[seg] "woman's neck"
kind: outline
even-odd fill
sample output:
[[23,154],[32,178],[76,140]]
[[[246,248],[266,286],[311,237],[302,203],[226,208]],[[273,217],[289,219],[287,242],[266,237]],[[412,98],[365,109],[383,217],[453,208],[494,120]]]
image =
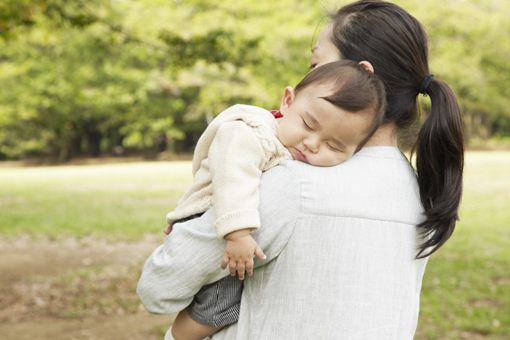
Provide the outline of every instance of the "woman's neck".
[[398,146],[398,130],[397,126],[393,123],[388,123],[379,127],[365,145],[365,147],[374,146]]

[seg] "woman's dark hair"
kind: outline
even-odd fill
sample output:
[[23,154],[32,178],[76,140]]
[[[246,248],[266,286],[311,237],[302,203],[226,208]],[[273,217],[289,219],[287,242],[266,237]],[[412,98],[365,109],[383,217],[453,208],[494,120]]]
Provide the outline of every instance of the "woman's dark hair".
[[331,83],[332,92],[327,97],[320,97],[343,110],[355,113],[367,113],[373,115],[372,126],[367,135],[358,146],[357,151],[366,143],[381,124],[383,120],[386,109],[386,95],[383,84],[377,76],[367,70],[357,62],[343,59],[338,61],[328,63],[320,66],[313,69],[296,85],[295,90],[296,95],[305,88],[312,84],[318,84]]
[[453,92],[445,82],[430,76],[428,64],[428,47],[426,34],[420,23],[402,8],[390,2],[371,0],[361,0],[345,6],[331,16],[333,26],[332,41],[338,49],[342,58],[358,61],[368,60],[373,66],[375,73],[384,84],[387,97],[387,108],[383,123],[393,122],[400,128],[407,128],[418,119],[417,97],[420,92],[431,97],[431,110],[420,129],[413,151],[416,156],[416,167],[421,201],[425,211],[425,220],[418,226],[422,229],[425,239],[418,251],[417,258],[423,258],[433,253],[448,240],[453,233],[458,216],[458,211],[461,198],[464,149],[462,125],[459,106]]

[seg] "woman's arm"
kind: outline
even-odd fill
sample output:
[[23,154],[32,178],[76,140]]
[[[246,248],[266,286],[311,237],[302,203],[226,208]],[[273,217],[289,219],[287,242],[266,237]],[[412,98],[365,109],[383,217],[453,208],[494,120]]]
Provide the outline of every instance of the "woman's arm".
[[[220,269],[220,263],[224,251],[225,241],[219,239],[213,226],[215,218],[213,210],[209,210],[199,218],[175,225],[173,231],[166,239],[164,244],[156,249],[146,261],[137,288],[137,292],[142,302],[150,312],[162,314],[170,314],[182,310],[191,302],[194,295],[203,286],[228,275],[228,271]],[[260,214],[262,226],[253,235],[267,256],[266,262],[271,261],[283,250],[293,230],[298,213],[300,196],[298,183],[288,166],[291,162],[287,162],[283,165],[278,166],[264,173],[261,180],[260,193]],[[256,266],[264,264],[256,260]]]

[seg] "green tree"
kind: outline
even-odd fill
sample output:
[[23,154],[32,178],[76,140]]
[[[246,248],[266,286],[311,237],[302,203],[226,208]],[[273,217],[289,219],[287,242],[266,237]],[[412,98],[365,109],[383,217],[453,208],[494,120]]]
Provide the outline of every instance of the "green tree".
[[[314,37],[326,21],[325,9],[333,10],[350,1],[272,0],[245,1],[225,0],[138,0],[122,1],[6,0],[0,4],[0,158],[21,158],[33,156],[47,156],[61,160],[83,155],[111,154],[134,151],[154,155],[162,151],[190,151],[208,121],[229,105],[240,102],[272,108],[277,106],[285,85],[294,85],[307,72],[309,53]],[[459,96],[470,136],[510,135],[509,91],[510,85],[508,56],[510,47],[506,34],[510,29],[506,14],[510,12],[510,4],[505,1],[450,0],[397,1],[423,22],[429,33],[431,52],[431,72],[450,83]]]

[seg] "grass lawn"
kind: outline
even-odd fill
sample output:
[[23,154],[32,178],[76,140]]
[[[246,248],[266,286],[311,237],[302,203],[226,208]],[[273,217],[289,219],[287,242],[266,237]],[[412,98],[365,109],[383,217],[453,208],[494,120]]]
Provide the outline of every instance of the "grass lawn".
[[[113,240],[135,240],[147,233],[161,233],[165,223],[164,216],[176,203],[180,195],[191,181],[191,166],[189,162],[144,162],[138,163],[72,166],[36,167],[0,167],[0,234],[12,237],[23,234],[46,235],[51,237],[92,235]],[[466,155],[465,190],[458,227],[452,239],[430,260],[425,277],[422,293],[422,304],[417,339],[510,339],[510,152],[471,152]]]
[[147,233],[161,232],[165,225],[165,216],[176,204],[180,196],[191,181],[191,166],[189,162],[145,162],[135,163],[77,166],[33,167],[0,167],[0,210],[0,234],[8,235],[24,233],[49,235],[50,237],[91,235],[116,239],[136,239]]
[[465,169],[464,192],[460,215],[461,220],[451,240],[430,259],[422,289],[422,301],[419,328],[419,339],[510,339],[510,152],[472,152],[467,154]]

